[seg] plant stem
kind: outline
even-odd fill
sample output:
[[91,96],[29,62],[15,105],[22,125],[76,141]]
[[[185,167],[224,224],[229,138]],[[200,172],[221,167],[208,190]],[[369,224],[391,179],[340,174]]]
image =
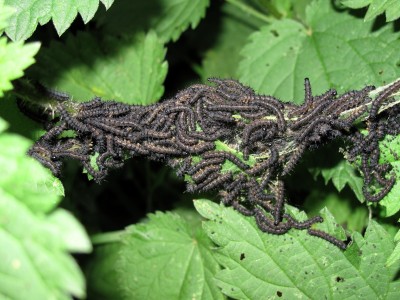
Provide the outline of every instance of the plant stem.
[[253,8],[244,3],[239,0],[227,0],[225,1],[229,3],[234,6],[235,6],[240,9],[244,12],[267,23],[271,23],[276,19],[267,16],[259,12]]
[[121,240],[121,236],[124,232],[124,230],[119,230],[121,231],[116,231],[98,234],[91,236],[91,240],[92,244],[96,245],[103,244],[111,243],[116,242],[120,242]]

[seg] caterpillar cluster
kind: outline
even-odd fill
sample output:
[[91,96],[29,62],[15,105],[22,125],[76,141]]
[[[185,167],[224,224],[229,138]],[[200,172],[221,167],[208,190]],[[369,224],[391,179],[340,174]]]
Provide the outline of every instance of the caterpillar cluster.
[[[379,111],[394,92],[400,89],[400,80],[379,93],[373,101],[369,96],[372,86],[338,95],[334,89],[321,95],[313,96],[309,80],[305,78],[305,102],[301,105],[285,103],[274,97],[256,94],[254,90],[234,80],[211,78],[213,86],[196,84],[184,89],[171,98],[156,104],[147,106],[129,105],[97,98],[85,103],[78,103],[56,97],[58,104],[54,110],[57,116],[46,125],[47,131],[30,149],[29,154],[51,170],[55,175],[59,177],[63,160],[67,158],[78,160],[97,181],[102,181],[110,168],[119,168],[128,157],[143,156],[153,160],[163,161],[176,169],[178,174],[189,178],[187,189],[191,192],[218,190],[224,204],[247,216],[253,216],[260,230],[274,234],[283,234],[292,229],[307,230],[309,234],[320,237],[344,249],[345,243],[323,232],[311,228],[314,223],[323,221],[321,217],[315,217],[305,221],[296,220],[284,210],[285,198],[284,177],[292,171],[305,152],[331,140],[342,138],[348,142],[348,159],[355,161],[357,157],[361,157],[360,168],[364,177],[364,195],[368,201],[379,201],[388,193],[394,182],[394,177],[390,176],[390,165],[379,164],[380,152],[378,143],[386,134],[397,135],[400,131],[399,110],[396,106],[383,112]],[[364,126],[368,134],[363,134],[355,123],[362,115],[366,119]],[[379,188],[375,193],[370,189],[372,185]],[[224,168],[228,162],[235,167]],[[95,156],[96,164],[90,163]]]

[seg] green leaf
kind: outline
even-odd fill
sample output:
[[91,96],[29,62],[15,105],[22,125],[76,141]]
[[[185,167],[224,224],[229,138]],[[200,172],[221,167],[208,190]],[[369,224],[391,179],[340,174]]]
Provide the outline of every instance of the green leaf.
[[393,241],[385,230],[377,222],[371,221],[364,237],[356,232],[353,237],[353,243],[347,251],[342,251],[325,241],[308,235],[305,231],[293,231],[281,236],[264,233],[259,230],[253,218],[243,216],[232,209],[208,201],[198,200],[195,205],[200,214],[209,220],[203,226],[209,237],[219,246],[216,258],[223,267],[216,275],[217,284],[227,296],[236,299],[262,299],[269,298],[296,299],[300,298],[311,299],[345,299],[355,296],[371,299],[395,299],[394,294],[400,283],[391,281],[399,266],[385,267],[386,258],[394,248]]
[[400,260],[400,230],[398,230],[394,238],[394,242],[396,242],[397,243],[395,248],[387,260],[386,264],[388,267],[393,265],[394,264],[399,262]]
[[[80,298],[85,297],[84,278],[74,259],[68,255],[68,251],[90,252],[91,248],[88,238],[83,228],[70,213],[61,209],[53,210],[59,202],[63,191],[61,183],[52,176],[49,171],[31,158],[27,157],[26,152],[31,143],[29,140],[13,134],[4,133],[0,135],[0,163],[2,170],[0,177],[0,242],[2,246],[0,252],[0,272],[1,276],[0,285],[0,296],[15,299],[69,299],[71,295]],[[45,214],[52,210],[52,214]]]
[[399,211],[400,211],[400,205],[399,201],[400,197],[400,184],[399,180],[400,176],[400,161],[396,161],[398,162],[392,162],[391,164],[393,168],[392,172],[397,179],[394,185],[390,191],[379,203],[379,204],[385,208],[385,216],[391,216],[395,214]]
[[116,242],[97,245],[96,244],[94,252],[90,259],[89,263],[86,267],[85,274],[86,274],[88,289],[88,299],[112,299],[114,300],[123,299],[122,293],[120,290],[119,278],[117,270],[115,266],[119,258],[119,252],[123,244],[119,241],[114,241]]
[[360,176],[356,174],[355,170],[346,160],[341,160],[337,165],[331,168],[322,168],[316,171],[320,173],[324,179],[326,185],[331,179],[333,184],[339,192],[344,188],[346,184],[350,187],[360,202],[364,202],[365,200],[362,192],[363,180]]
[[[325,232],[329,232],[333,236],[340,240],[346,240],[347,238],[346,234],[343,228],[338,223],[335,219],[333,215],[326,207],[321,208],[316,214],[322,217],[324,221],[323,223],[317,223],[313,225],[313,229],[317,229]],[[304,211],[300,211],[300,210],[294,207],[289,205],[285,205],[286,211],[296,219],[303,221],[307,220],[308,218]]]
[[12,89],[11,81],[24,75],[23,70],[34,63],[34,55],[38,52],[40,45],[39,43],[32,43],[24,45],[23,43],[8,43],[6,38],[2,37],[2,32],[8,22],[13,10],[9,7],[3,5],[4,1],[0,0],[0,98],[4,96],[4,92]]
[[[218,151],[228,152],[234,155],[242,162],[246,164],[251,167],[255,165],[257,159],[253,156],[255,155],[250,155],[248,160],[246,162],[243,157],[243,153],[237,150],[230,147],[230,146],[223,142],[219,140],[218,140],[216,141],[215,142],[215,149]],[[225,160],[222,165],[221,173],[229,173],[227,172],[239,173],[243,171],[235,164],[228,160]]]
[[[400,136],[386,136],[384,140],[379,143],[381,154],[380,163],[391,163],[392,169],[390,176],[395,176],[396,178],[400,178],[400,160],[399,156],[400,150]],[[399,201],[400,195],[400,183],[397,179],[395,183],[390,192],[378,203],[385,208],[385,216],[391,216],[397,213],[400,209],[400,205]]]
[[[63,1],[51,0],[5,0],[5,3],[15,9],[15,13],[10,20],[9,25],[6,29],[7,34],[13,41],[25,40],[31,36],[35,30],[38,24],[43,25],[52,20],[58,35],[62,35],[70,26],[79,13],[84,23],[89,22],[93,17],[99,6],[99,0],[67,0]],[[113,2],[113,0],[100,0],[105,6],[108,9]]]
[[0,119],[0,133],[1,133],[7,129],[8,127],[8,123],[4,120],[1,118]]
[[[115,267],[120,257],[120,250],[127,246],[120,241],[127,233],[123,231],[121,231],[98,234],[92,237],[92,240],[95,246],[95,251],[90,259],[85,271],[88,282],[88,299],[123,299],[123,295],[121,290],[120,277],[124,276],[124,274],[120,274]],[[186,227],[190,227],[194,231],[201,231],[201,222],[202,220],[198,213],[193,209],[183,208],[173,209],[173,213],[179,215],[184,222]],[[136,272],[134,269],[132,272]],[[200,232],[197,233],[199,236]]]
[[368,220],[368,211],[365,205],[357,204],[354,203],[352,197],[346,197],[345,193],[341,193],[340,196],[336,193],[330,193],[313,190],[306,200],[303,206],[306,211],[311,215],[317,215],[325,206],[334,217],[338,224],[345,226],[348,230],[361,232],[367,226]]
[[365,16],[365,21],[371,21],[379,15],[385,13],[387,22],[393,21],[400,17],[400,3],[396,0],[342,0],[341,3],[346,6],[357,9],[362,7],[369,6],[368,10]]
[[310,78],[314,94],[320,94],[330,87],[336,88],[340,92],[351,89],[360,88],[366,84],[380,85],[384,82],[398,77],[399,69],[398,49],[400,45],[399,33],[393,33],[391,27],[386,26],[371,32],[372,23],[361,20],[349,14],[339,12],[331,7],[330,1],[315,1],[307,9],[306,26],[294,20],[280,20],[262,28],[250,36],[250,41],[242,50],[243,59],[239,66],[238,73],[241,81],[251,86],[261,93],[271,94],[296,103],[302,103],[304,96],[303,82],[305,77]]
[[329,232],[332,235],[341,240],[346,240],[347,238],[345,231],[336,221],[332,213],[325,207],[319,212],[319,216],[323,217],[324,221],[323,223],[318,223],[314,225],[314,228],[317,229],[321,230],[325,232]]
[[18,135],[4,133],[0,135],[0,164],[2,167],[2,171],[0,174],[0,189],[23,202],[25,205],[35,213],[45,213],[50,211],[56,207],[60,200],[60,196],[64,196],[64,191],[60,180],[54,177],[49,170],[41,166],[39,162],[27,156],[26,153],[32,142]]
[[386,266],[390,267],[391,266],[394,264],[399,262],[400,260],[400,243],[397,243],[396,247],[395,248],[388,258],[386,262]]
[[[85,295],[84,280],[77,264],[66,252],[67,247],[62,238],[63,232],[51,227],[51,222],[45,217],[32,212],[20,201],[0,188],[0,242],[2,246],[0,252],[2,259],[0,263],[0,270],[2,277],[0,288],[1,293],[13,299],[47,299],[52,298],[65,299],[69,293],[80,298]],[[81,239],[88,237],[84,235]]]
[[1,34],[8,24],[8,19],[12,16],[13,12],[13,10],[11,7],[7,6],[4,5],[4,0],[0,0],[0,32]]
[[74,100],[85,101],[97,96],[130,104],[139,104],[144,105],[156,102],[162,95],[164,91],[163,84],[167,71],[167,64],[164,60],[166,51],[154,32],[150,32],[146,35],[138,34],[134,37],[118,39],[107,35],[103,40],[99,41],[87,33],[80,33],[76,36],[69,35],[65,43],[55,42],[48,48],[42,49],[38,56],[38,63],[33,67],[31,75],[53,88],[67,92],[73,95]]
[[380,159],[379,163],[392,163],[400,161],[400,136],[394,136],[388,135],[379,143],[380,155]]
[[38,52],[40,45],[39,43],[31,43],[24,45],[20,42],[16,43],[7,43],[6,38],[2,37],[0,39],[0,97],[4,96],[4,92],[12,89],[11,81],[18,78],[23,76],[24,72],[22,71],[35,62],[34,58],[33,60],[34,55]]
[[[341,4],[345,5],[352,8],[357,9],[367,6],[371,1],[372,0],[341,0]],[[382,0],[384,1],[386,0]]]
[[84,228],[71,213],[62,209],[58,209],[48,217],[48,226],[62,234],[60,237],[62,240],[66,250],[73,252],[88,253],[92,251],[92,246],[87,236]]
[[214,282],[214,274],[220,269],[211,252],[212,243],[200,228],[194,228],[181,217],[175,214],[158,212],[155,214],[148,214],[149,220],[145,223],[132,226],[128,228],[122,239],[123,245],[119,252],[120,257],[116,267],[120,276],[119,281],[124,297],[130,299],[224,299]]
[[[239,16],[232,14],[229,9],[231,5],[224,5],[222,9],[222,15],[218,20],[218,33],[213,43],[213,47],[205,52],[202,64],[201,76],[203,81],[210,77],[231,78],[236,78],[237,69],[241,58],[239,53],[244,43],[245,44],[248,37],[254,30],[255,26],[251,26],[246,21],[243,15]],[[213,24],[208,27],[215,26],[215,24]],[[213,28],[208,28],[209,30],[213,30]]]
[[156,31],[162,41],[165,43],[171,40],[176,41],[179,37],[188,27],[195,28],[205,15],[205,11],[209,4],[209,0],[172,0],[150,1],[142,1],[120,0],[115,3],[109,11],[98,16],[98,22],[106,32],[114,34],[127,34],[129,37],[139,31],[145,31],[152,29]]

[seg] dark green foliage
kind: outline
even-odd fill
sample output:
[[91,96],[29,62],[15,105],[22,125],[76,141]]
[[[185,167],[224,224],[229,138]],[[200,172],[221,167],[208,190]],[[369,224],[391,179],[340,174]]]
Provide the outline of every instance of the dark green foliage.
[[[24,299],[67,298],[112,299],[207,299],[314,298],[341,299],[351,297],[397,299],[400,250],[398,227],[400,180],[392,184],[392,178],[399,178],[399,148],[397,118],[398,91],[379,98],[380,92],[388,90],[388,84],[400,79],[399,36],[398,25],[389,22],[399,16],[400,7],[397,1],[359,0],[328,1],[318,0],[208,0],[24,1],[0,1],[0,68],[0,166],[0,237],[2,241],[0,298]],[[114,127],[114,120],[127,121],[127,105],[152,105],[144,116],[155,112],[155,119],[170,115],[179,102],[164,100],[186,92],[189,98],[200,89],[213,90],[202,101],[212,101],[209,117],[232,122],[229,135],[216,139],[211,136],[213,153],[191,152],[191,168],[212,159],[211,169],[182,172],[192,188],[213,176],[213,172],[228,179],[215,186],[204,185],[200,195],[184,193],[183,182],[159,162],[172,159],[153,146],[162,138],[146,131],[148,143],[156,163],[146,162],[126,151],[127,142],[114,154],[105,135],[93,139],[93,131],[121,136],[137,131],[132,123]],[[265,205],[270,223],[261,217],[259,204],[249,205],[253,193],[242,192],[236,209],[253,217],[244,216],[233,209],[205,200],[195,200],[196,209],[190,205],[193,198],[226,199],[229,179],[240,179],[238,185],[262,185],[261,175],[271,167],[254,169],[274,155],[262,144],[252,145],[262,135],[269,150],[276,147],[280,159],[264,189],[274,196]],[[289,102],[262,115],[269,120],[253,120],[248,107],[223,113],[217,105],[229,106],[232,89],[227,82],[229,92],[222,87],[199,85],[189,90],[185,88],[205,81],[208,76],[235,79],[249,86],[244,92],[254,101],[260,94],[272,95]],[[311,79],[313,96],[335,88],[339,95],[327,94],[327,100],[338,101],[343,93],[355,90],[349,109],[354,109],[357,96],[365,105],[356,117],[339,102],[329,108],[317,97],[303,104],[305,77]],[[48,140],[53,156],[43,147],[35,157],[61,175],[61,182],[24,153],[38,138],[38,125],[47,130],[64,122],[68,125]],[[100,185],[88,179],[73,159],[85,162],[85,172],[94,175],[108,164],[115,166],[124,163],[124,167],[110,172]],[[101,97],[107,112],[108,128],[94,117],[81,116],[103,112],[82,108],[94,97]],[[309,230],[295,230],[295,224],[316,215],[322,216],[325,222],[308,225]],[[292,224],[285,234],[277,235],[260,231],[267,225],[269,231],[285,222]],[[341,137],[357,137],[330,142],[332,137],[320,140],[328,125]],[[263,133],[257,121],[277,127],[275,139]],[[94,254],[72,258],[67,252],[89,252],[91,247],[83,228],[92,238]],[[308,233],[333,241],[351,241],[346,251]],[[12,40],[40,41],[41,47],[34,62],[33,57],[38,50],[38,43],[7,42],[7,36]],[[180,146],[179,159],[187,156],[189,141]],[[50,163],[57,155],[72,158],[61,163]],[[383,190],[388,193],[380,202],[371,202]],[[205,128],[194,126],[193,135],[199,137]],[[39,123],[35,127],[17,108]],[[15,82],[32,63],[26,72],[30,78]],[[3,7],[3,2],[16,8],[15,14]],[[216,105],[214,92],[225,94]],[[165,144],[162,151],[176,150],[174,145]],[[360,90],[367,85],[376,85],[377,90]],[[218,186],[220,194],[205,191]],[[349,128],[338,120],[352,120]],[[340,112],[334,118],[331,113],[336,106]],[[146,111],[145,106],[139,106],[134,112]],[[169,127],[171,135],[176,134],[176,127]],[[385,12],[387,23],[378,16]],[[41,84],[47,88],[41,93]]]

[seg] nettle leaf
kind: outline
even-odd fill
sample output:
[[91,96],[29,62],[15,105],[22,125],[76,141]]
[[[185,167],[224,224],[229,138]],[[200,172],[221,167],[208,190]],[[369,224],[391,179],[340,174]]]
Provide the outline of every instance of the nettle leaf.
[[208,235],[219,247],[216,254],[217,261],[224,267],[216,275],[217,284],[226,295],[234,299],[263,299],[270,297],[286,299],[306,298],[311,299],[345,299],[356,295],[362,298],[381,299],[395,299],[396,291],[399,286],[399,281],[391,282],[399,266],[385,267],[386,258],[394,248],[393,242],[388,233],[376,221],[371,221],[363,238],[358,232],[353,235],[353,244],[345,251],[340,250],[327,242],[317,238],[309,236],[305,231],[292,231],[282,236],[273,235],[261,232],[252,218],[243,216],[231,208],[227,208],[209,201],[197,200],[195,205],[200,214],[208,220],[203,226]]
[[315,176],[316,175],[321,174],[325,181],[325,184],[328,184],[330,180],[339,192],[347,185],[350,187],[360,202],[364,202],[365,201],[362,190],[363,184],[363,179],[356,173],[354,168],[350,164],[350,163],[345,160],[341,160],[336,166],[329,168],[321,168],[317,170],[313,170]]
[[177,214],[156,212],[156,214],[148,214],[149,220],[145,223],[135,225],[128,228],[122,239],[123,246],[119,252],[120,257],[116,267],[120,276],[119,281],[125,298],[134,299],[223,299],[223,296],[214,283],[214,274],[220,269],[211,251],[212,243],[200,228],[195,228]]
[[[396,176],[396,178],[400,178],[400,159],[399,155],[400,151],[400,136],[386,136],[384,140],[380,144],[381,157],[380,158],[380,163],[390,163],[392,167],[392,173],[388,176]],[[397,179],[395,183],[390,192],[378,203],[385,208],[385,216],[391,216],[397,213],[400,209],[400,205],[399,201],[400,195],[400,183]]]
[[3,5],[3,0],[1,0],[0,3],[0,97],[4,97],[4,92],[12,89],[11,81],[24,75],[23,71],[35,61],[33,57],[38,52],[40,45],[39,43],[30,43],[25,45],[21,42],[17,43],[8,43],[6,37],[1,37],[1,33],[6,26],[13,12],[12,8]]
[[6,193],[20,200],[30,209],[35,213],[45,213],[50,211],[56,207],[64,194],[63,186],[59,179],[55,178],[48,169],[41,166],[39,162],[27,156],[26,153],[32,142],[18,135],[4,133],[0,135],[0,164],[2,168],[0,175],[0,188]]
[[[120,288],[119,280],[119,276],[116,268],[116,264],[119,258],[119,252],[123,245],[120,240],[120,238],[112,242],[96,244],[95,237],[93,237],[94,251],[90,258],[90,260],[85,269],[85,274],[87,279],[88,291],[88,299],[115,299],[113,300],[124,299]],[[106,233],[99,236],[109,235],[111,233]]]
[[379,15],[385,13],[387,22],[393,21],[400,17],[400,3],[396,0],[342,0],[341,2],[342,4],[351,8],[356,9],[364,7],[369,6],[368,10],[365,16],[365,21],[371,21]]
[[38,51],[40,47],[40,43],[31,43],[24,45],[21,43],[7,43],[7,39],[4,37],[0,37],[0,97],[4,96],[4,92],[12,89],[13,87],[11,81],[20,77],[24,75],[24,70],[29,66],[35,62],[34,57]]
[[13,12],[13,10],[11,7],[4,5],[4,0],[0,0],[0,9],[1,7],[0,14],[0,32],[2,33],[4,29],[8,24],[8,19],[12,16]]
[[345,225],[347,230],[360,232],[367,226],[368,220],[368,211],[366,206],[360,204],[356,205],[351,197],[347,197],[345,194],[329,193],[316,190],[313,190],[307,198],[302,207],[311,215],[317,215],[322,208],[326,207],[333,216],[337,223]]
[[395,248],[388,258],[386,262],[386,266],[392,266],[394,264],[399,262],[400,260],[400,243],[398,242]]
[[[391,266],[394,264],[399,262],[400,260],[400,230],[398,230],[394,238],[394,242],[396,242],[397,243],[395,248],[387,260],[386,264],[387,266]],[[400,221],[399,219],[398,221]]]
[[27,148],[31,145],[29,141],[17,135],[2,133],[0,137],[0,165],[4,166],[0,178],[0,242],[2,246],[0,252],[0,271],[2,279],[0,281],[0,294],[1,298],[20,299],[70,299],[70,294],[81,299],[85,296],[84,277],[74,259],[69,255],[68,251],[90,252],[92,246],[81,224],[67,211],[58,208],[49,214],[45,214],[50,210],[60,201],[58,182],[37,162],[25,155]]
[[[218,33],[213,43],[213,47],[205,52],[202,63],[201,76],[203,81],[206,81],[209,77],[232,78],[236,78],[237,69],[241,59],[240,50],[246,42],[249,35],[254,32],[256,27],[252,26],[241,16],[233,15],[230,11],[231,6],[229,4],[222,7],[222,16],[219,20],[218,27]],[[211,26],[216,26],[213,24],[207,29],[214,30]]]
[[120,0],[115,3],[108,12],[101,14],[97,17],[98,22],[106,32],[117,34],[126,34],[131,35],[138,31],[148,31],[150,28],[156,31],[162,41],[166,43],[171,40],[176,41],[179,37],[188,27],[195,28],[205,15],[206,8],[209,6],[209,0],[172,0],[150,1],[142,1]]
[[31,69],[31,75],[53,88],[70,93],[76,101],[87,101],[97,96],[130,104],[140,104],[145,105],[157,102],[164,92],[163,82],[166,76],[168,67],[165,57],[166,49],[153,31],[145,34],[139,34],[131,38],[118,38],[107,36],[99,42],[94,36],[81,32],[75,36],[69,35],[65,44],[60,42],[53,42],[49,48],[43,48],[38,57],[38,63]]
[[400,136],[395,136],[387,135],[384,139],[384,140],[380,142],[379,146],[380,150],[380,159],[379,163],[395,163],[399,161],[400,161]]
[[53,213],[49,215],[47,220],[48,226],[59,233],[61,233],[60,238],[68,251],[72,252],[76,252],[85,253],[91,252],[92,246],[85,231],[83,227],[71,213],[65,210],[61,209],[56,209]]
[[[320,174],[322,175],[325,180],[325,185],[331,180],[339,192],[344,188],[346,184],[351,188],[360,202],[364,202],[365,200],[362,192],[363,180],[356,172],[354,168],[346,161],[342,159],[336,166],[329,168],[320,168],[311,170],[315,177]],[[389,163],[392,165],[393,171],[387,176],[396,176],[396,178],[400,178],[400,169],[399,171],[400,163],[399,157],[400,149],[400,137],[396,137],[387,135],[384,140],[380,142],[380,164]],[[400,204],[398,200],[400,196],[400,184],[397,180],[391,191],[378,203],[385,208],[384,212],[387,217],[395,214],[400,210]]]
[[7,129],[8,127],[8,125],[6,121],[1,118],[0,119],[0,133],[1,133]]
[[390,191],[379,203],[379,204],[385,208],[385,216],[391,216],[395,214],[400,211],[400,205],[399,201],[400,197],[400,184],[399,180],[400,176],[400,161],[395,162],[391,163],[392,167],[392,172],[391,176],[395,176],[397,179],[394,185]]
[[[62,35],[70,26],[79,13],[84,23],[89,22],[93,17],[99,6],[99,0],[67,0],[63,1],[51,0],[5,0],[5,3],[15,9],[15,13],[11,19],[9,25],[6,29],[6,33],[13,41],[25,40],[31,36],[35,30],[38,24],[43,25],[52,20],[56,30],[59,35]],[[114,0],[100,0],[108,10]]]
[[238,73],[241,81],[251,86],[261,93],[271,94],[296,103],[302,103],[304,96],[303,82],[305,77],[310,77],[314,94],[320,94],[330,87],[336,88],[340,92],[351,89],[360,88],[367,84],[380,85],[385,82],[398,77],[399,69],[398,49],[400,45],[399,33],[392,33],[392,27],[386,26],[371,32],[373,22],[365,22],[349,14],[339,12],[332,7],[330,1],[315,1],[307,9],[306,26],[296,21],[288,19],[280,20],[262,28],[250,36],[250,41],[242,50],[243,59],[239,66]]

